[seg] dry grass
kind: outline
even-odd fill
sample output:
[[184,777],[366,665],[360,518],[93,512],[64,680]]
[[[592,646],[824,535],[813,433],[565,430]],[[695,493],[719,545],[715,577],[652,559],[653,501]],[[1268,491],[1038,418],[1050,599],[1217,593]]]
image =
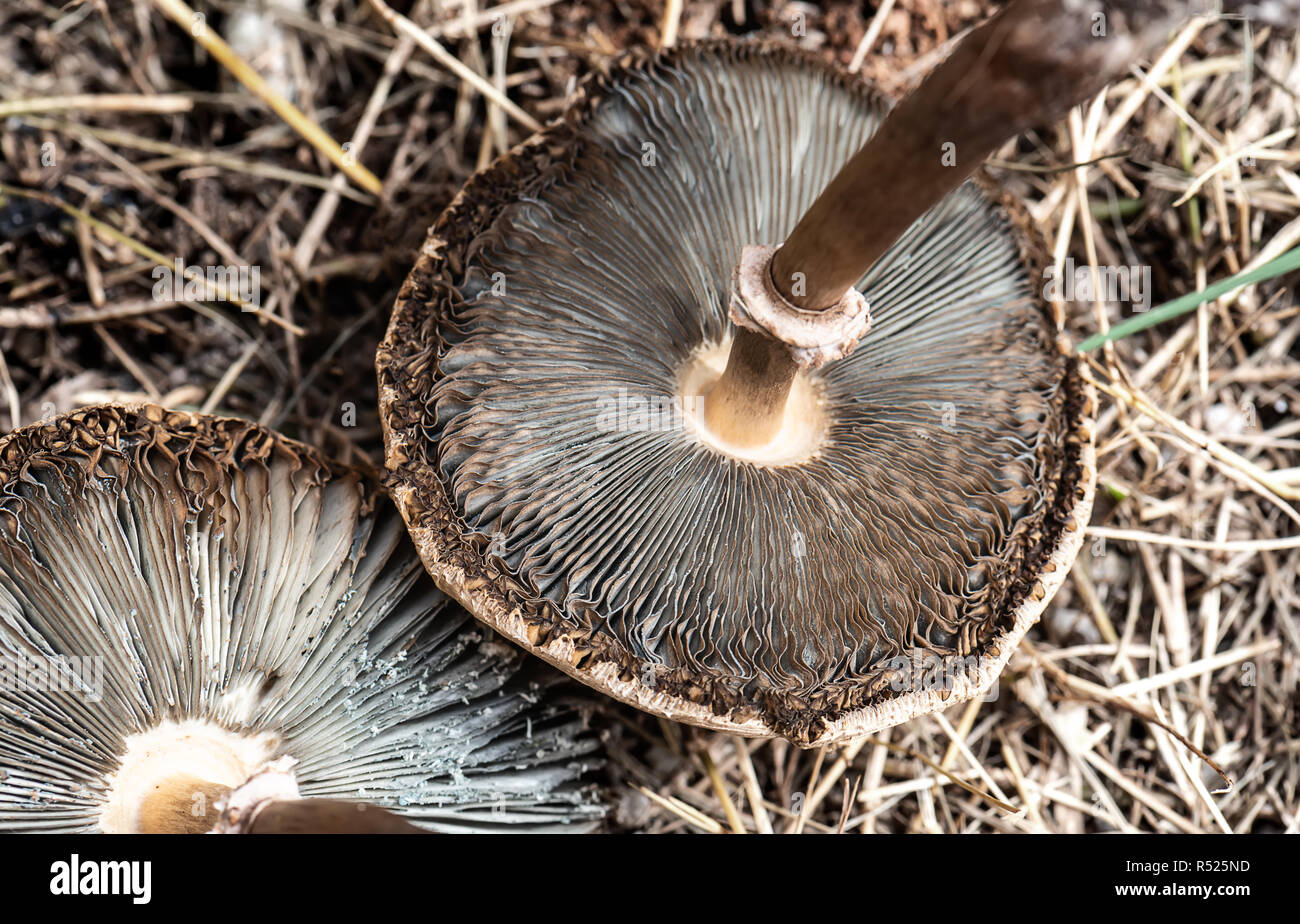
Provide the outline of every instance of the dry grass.
[[[619,48],[721,32],[769,34],[803,42],[899,91],[992,3],[802,3],[511,0],[494,39],[495,10],[474,0],[411,4],[330,0],[268,14],[257,43],[231,43],[264,79],[260,99],[237,81],[153,0],[56,4],[10,0],[0,17],[0,207],[0,427],[118,396],[252,416],[352,461],[380,461],[372,356],[394,294],[424,230],[472,171],[562,109],[573,79]],[[844,748],[811,751],[699,732],[614,708],[609,738],[617,826],[648,831],[1300,831],[1300,422],[1300,314],[1291,277],[1234,292],[1177,321],[1095,352],[1090,369],[1101,393],[1099,502],[1090,538],[1063,591],[1010,664],[994,701],[963,705]],[[1029,202],[1060,264],[1150,267],[1152,305],[1258,264],[1300,243],[1300,41],[1228,21],[1199,21],[1172,38],[1167,53],[1060,124],[1008,145],[998,156],[1000,177]],[[260,265],[259,307],[152,299],[153,266],[179,258],[187,265]],[[1076,342],[1132,313],[1132,304],[1102,301],[1059,304]],[[249,2],[196,3],[219,33]],[[426,29],[421,39],[377,14],[390,5]]]

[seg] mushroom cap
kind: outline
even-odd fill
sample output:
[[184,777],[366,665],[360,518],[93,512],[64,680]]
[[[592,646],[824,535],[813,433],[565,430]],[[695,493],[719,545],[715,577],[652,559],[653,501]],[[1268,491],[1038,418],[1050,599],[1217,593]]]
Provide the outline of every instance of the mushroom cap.
[[868,85],[801,53],[767,45],[708,42],[625,60],[586,83],[565,117],[476,175],[434,226],[398,299],[377,363],[391,490],[430,573],[477,617],[593,687],[654,713],[704,727],[813,745],[867,734],[985,691],[1060,584],[1081,543],[1095,480],[1091,427],[1094,399],[1040,295],[1044,251],[1022,210],[983,179],[962,185],[917,221],[859,284],[874,317],[872,330],[851,355],[807,375],[825,423],[824,438],[806,458],[766,465],[734,458],[705,445],[686,411],[665,427],[654,402],[677,393],[686,367],[728,343],[730,278],[744,245],[778,245],[830,179],[877,127],[888,105]]
[[240,770],[228,787],[262,762],[290,755],[301,794],[380,803],[433,830],[549,829],[596,822],[602,810],[581,778],[597,742],[563,693],[564,679],[480,626],[428,580],[392,506],[363,475],[250,422],[162,410],[99,406],[28,426],[0,442],[0,831],[88,832],[123,829],[106,823],[141,756],[162,739],[218,750],[233,740],[239,753],[222,757]]

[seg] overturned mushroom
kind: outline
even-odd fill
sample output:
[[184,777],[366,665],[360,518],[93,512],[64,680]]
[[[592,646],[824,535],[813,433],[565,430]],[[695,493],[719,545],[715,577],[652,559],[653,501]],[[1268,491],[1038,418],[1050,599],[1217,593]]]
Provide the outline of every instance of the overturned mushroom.
[[[95,407],[28,427],[0,439],[0,830],[63,832],[208,831],[227,802],[264,809],[265,796],[314,803],[305,820],[297,803],[276,802],[260,830],[392,830],[403,826],[338,799],[383,806],[427,830],[578,829],[600,818],[600,809],[581,777],[596,743],[546,671],[480,626],[427,580],[392,507],[361,475],[252,423],[146,408]],[[249,823],[252,814],[230,811],[224,821]],[[339,825],[314,825],[327,815]]]
[[[908,227],[839,306],[804,332],[802,316],[783,328],[784,346],[736,358],[737,300],[773,286],[765,269],[732,273],[746,248],[779,245],[838,171],[880,126],[887,107],[867,85],[800,54],[766,46],[707,43],[625,63],[589,84],[568,117],[474,178],[435,226],[400,296],[378,363],[392,490],[431,575],[482,620],[573,675],[620,699],[676,720],[749,735],[781,735],[805,746],[868,733],[985,690],[1061,582],[1080,544],[1092,497],[1091,396],[1039,296],[1043,255],[1020,208],[990,192],[986,181],[961,184]],[[751,413],[717,424],[718,388],[730,380]]]

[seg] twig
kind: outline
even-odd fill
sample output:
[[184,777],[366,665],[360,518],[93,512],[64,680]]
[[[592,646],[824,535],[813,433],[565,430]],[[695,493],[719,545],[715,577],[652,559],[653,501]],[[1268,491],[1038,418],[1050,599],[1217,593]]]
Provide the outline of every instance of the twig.
[[883,28],[886,20],[893,8],[895,0],[884,0],[878,7],[863,37],[856,49],[848,69],[852,73],[856,73],[860,68]]
[[381,17],[400,33],[413,39],[418,45],[464,81],[471,85],[486,97],[496,103],[510,116],[533,132],[540,131],[543,125],[511,101],[507,96],[445,49],[410,19],[398,13],[381,0],[368,0]]
[[206,23],[202,17],[181,0],[152,0],[162,11],[185,30],[255,96],[263,102],[314,147],[320,151],[354,181],[363,188],[377,195],[382,192],[382,183],[375,175],[348,155],[337,142],[271,86],[219,36]]
[[1300,536],[1292,536],[1276,539],[1244,540],[1199,540],[1132,529],[1123,529],[1099,526],[1086,527],[1087,534],[1103,538],[1185,548],[1199,549],[1227,553],[1277,551],[1300,548]]
[[762,793],[745,738],[738,736],[732,736],[733,746],[736,752],[738,764],[745,785],[747,797],[750,802],[756,828],[759,834],[772,834],[773,830],[770,819],[763,802]]
[[[176,261],[125,234],[111,225],[96,218],[56,197],[43,193],[0,184],[0,193],[28,198],[51,205],[117,241],[139,255],[162,267],[172,268]],[[305,330],[242,300],[230,292],[218,292],[215,300],[225,300],[240,307],[244,311],[265,319],[292,331],[300,336],[306,334]],[[181,272],[185,279],[201,282],[207,291],[217,289],[204,278],[187,267]]]
[[739,834],[747,833],[742,820],[732,800],[725,784],[705,745],[701,747],[700,752],[701,759],[710,782],[723,808],[724,813],[733,832]]
[[661,30],[660,48],[671,48],[676,44],[683,4],[681,0],[667,0]]
[[142,95],[124,94],[75,94],[61,96],[37,97],[5,101],[0,101],[0,119],[29,114],[74,110],[83,111],[95,111],[169,113],[180,113],[192,111],[194,104],[193,97],[177,94]]

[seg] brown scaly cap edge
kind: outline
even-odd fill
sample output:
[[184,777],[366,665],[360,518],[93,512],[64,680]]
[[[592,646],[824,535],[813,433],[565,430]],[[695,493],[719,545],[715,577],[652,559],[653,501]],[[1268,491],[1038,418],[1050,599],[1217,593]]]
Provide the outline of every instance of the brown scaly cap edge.
[[[0,497],[11,478],[22,478],[24,466],[46,453],[58,453],[71,459],[81,457],[86,475],[94,475],[98,462],[105,452],[116,452],[119,442],[128,435],[148,436],[148,445],[173,451],[178,455],[206,454],[219,465],[237,468],[281,456],[293,460],[296,469],[312,469],[313,482],[318,484],[335,477],[354,477],[362,484],[367,483],[363,471],[331,461],[310,446],[292,440],[248,420],[190,413],[167,409],[151,404],[105,404],[84,407],[46,422],[38,422],[0,437]],[[364,515],[371,511],[378,495],[377,488],[367,486],[361,510]]]
[[[875,99],[880,95],[859,76],[846,74],[811,54],[765,43],[702,42],[660,53],[634,52],[586,80],[566,115],[474,176],[432,228],[400,293],[377,362],[389,489],[435,582],[496,630],[575,677],[630,705],[686,723],[749,736],[781,735],[805,747],[869,734],[979,695],[993,683],[1015,647],[1054,595],[1079,549],[1091,509],[1095,479],[1093,424],[1095,397],[1055,320],[1043,309],[1045,328],[1054,334],[1065,372],[1054,399],[1054,419],[1068,421],[1068,430],[1044,466],[1049,477],[1041,513],[1020,522],[1009,543],[1021,564],[1002,601],[995,634],[943,688],[890,692],[897,679],[883,672],[874,684],[826,689],[809,698],[769,689],[745,696],[725,680],[660,671],[652,688],[643,681],[643,665],[608,635],[574,630],[548,602],[532,599],[518,582],[480,554],[461,534],[461,521],[431,460],[424,401],[438,375],[438,326],[447,312],[446,288],[463,274],[473,237],[519,197],[571,166],[582,143],[582,127],[622,74],[701,52],[739,60],[761,54],[819,70],[839,85]],[[1040,292],[1047,251],[1024,209],[981,174],[976,179],[1009,219],[1032,285]]]

